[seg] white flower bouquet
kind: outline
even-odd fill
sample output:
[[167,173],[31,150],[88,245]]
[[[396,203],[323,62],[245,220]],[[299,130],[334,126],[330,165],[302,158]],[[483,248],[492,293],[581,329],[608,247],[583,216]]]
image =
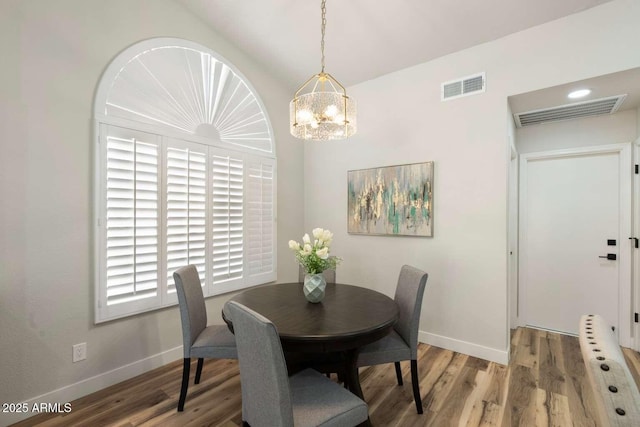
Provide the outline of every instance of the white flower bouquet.
[[311,242],[311,237],[307,234],[304,235],[302,244],[292,240],[289,241],[289,248],[294,251],[298,263],[303,267],[307,274],[319,274],[328,269],[335,269],[337,265],[342,259],[334,256],[329,256],[329,249],[334,235],[328,230],[320,228],[316,228],[311,231],[314,239],[313,245]]

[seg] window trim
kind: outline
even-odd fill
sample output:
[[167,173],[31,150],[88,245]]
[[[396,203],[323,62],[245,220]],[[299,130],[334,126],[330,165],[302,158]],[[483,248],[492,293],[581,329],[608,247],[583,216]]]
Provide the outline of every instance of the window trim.
[[[210,49],[190,41],[173,38],[156,38],[140,42],[122,51],[109,65],[102,76],[97,89],[94,105],[94,216],[94,292],[94,320],[96,324],[177,305],[177,294],[168,292],[167,269],[167,241],[166,161],[168,147],[174,146],[171,142],[188,145],[195,144],[206,146],[207,170],[207,189],[211,188],[210,161],[213,152],[220,151],[240,156],[246,166],[248,159],[257,159],[261,162],[271,164],[273,172],[272,185],[272,222],[273,238],[271,242],[273,267],[267,281],[254,279],[248,276],[246,244],[247,234],[247,218],[243,217],[243,239],[245,248],[243,254],[243,278],[240,283],[230,284],[220,283],[213,285],[213,274],[209,265],[203,288],[205,298],[275,281],[277,268],[277,166],[273,133],[268,113],[257,92],[245,76],[223,57]],[[238,76],[252,93],[265,119],[270,137],[271,152],[260,149],[225,142],[218,139],[185,133],[166,127],[115,116],[106,116],[106,104],[110,87],[122,68],[140,53],[154,48],[172,46],[203,51],[227,66]],[[106,186],[107,162],[106,147],[107,135],[106,131],[110,126],[153,136],[159,152],[158,169],[158,260],[157,295],[139,302],[110,305],[106,305]],[[211,227],[207,226],[206,236],[207,240],[205,262],[209,263],[211,259],[210,240],[212,236]],[[207,194],[207,222],[212,211],[209,207],[211,194]],[[244,212],[246,213],[247,198],[246,193],[243,197]],[[247,186],[248,176],[243,173],[243,183]]]

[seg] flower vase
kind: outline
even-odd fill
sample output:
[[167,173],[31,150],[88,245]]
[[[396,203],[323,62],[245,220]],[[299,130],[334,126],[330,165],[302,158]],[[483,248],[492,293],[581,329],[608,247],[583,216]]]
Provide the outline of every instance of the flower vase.
[[319,273],[320,274],[306,274],[304,280],[303,290],[305,297],[309,302],[314,303],[318,303],[322,301],[325,295],[326,281],[323,274]]

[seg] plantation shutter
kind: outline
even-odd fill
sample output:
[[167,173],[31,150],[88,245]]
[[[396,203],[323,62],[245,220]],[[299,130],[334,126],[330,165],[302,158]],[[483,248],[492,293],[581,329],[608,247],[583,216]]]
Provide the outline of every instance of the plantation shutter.
[[250,158],[247,162],[247,189],[245,197],[247,209],[246,256],[248,273],[247,284],[252,285],[269,281],[275,280],[275,242],[274,191],[275,163],[272,159],[260,158]]
[[95,319],[97,323],[178,304],[173,275],[176,269],[193,263],[199,271],[204,296],[212,296],[275,280],[275,149],[273,132],[266,109],[252,84],[228,61],[207,47],[182,39],[161,37],[142,41],[122,51],[107,67],[97,87],[94,106],[98,143],[95,151],[94,249],[95,259]]
[[103,144],[106,138],[105,168],[106,174],[105,240],[106,262],[104,266],[106,281],[102,296],[106,299],[106,306],[138,301],[143,304],[133,304],[134,307],[144,306],[144,300],[154,300],[158,295],[158,271],[159,171],[159,147],[158,138],[154,135],[112,126],[103,127],[106,133]]
[[222,289],[235,287],[241,282],[243,275],[243,208],[244,186],[243,179],[244,163],[240,155],[230,154],[221,150],[212,150],[211,158],[212,206],[212,263],[213,287]]
[[166,151],[166,245],[167,289],[169,293],[175,293],[175,285],[172,272],[185,265],[194,264],[198,271],[202,284],[206,284],[206,225],[207,195],[207,147],[196,144],[189,144],[181,141],[171,140],[170,145]]

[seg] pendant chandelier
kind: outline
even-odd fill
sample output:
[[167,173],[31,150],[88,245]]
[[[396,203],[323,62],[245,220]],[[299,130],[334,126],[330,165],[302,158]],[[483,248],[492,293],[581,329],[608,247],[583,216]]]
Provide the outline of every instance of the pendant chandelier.
[[345,87],[329,74],[325,72],[325,63],[324,44],[326,21],[326,0],[322,0],[321,5],[322,18],[321,25],[321,72],[311,77],[296,91],[293,99],[290,103],[290,131],[292,135],[300,139],[321,141],[345,139],[355,134],[357,130],[356,113],[356,102],[347,96]]

